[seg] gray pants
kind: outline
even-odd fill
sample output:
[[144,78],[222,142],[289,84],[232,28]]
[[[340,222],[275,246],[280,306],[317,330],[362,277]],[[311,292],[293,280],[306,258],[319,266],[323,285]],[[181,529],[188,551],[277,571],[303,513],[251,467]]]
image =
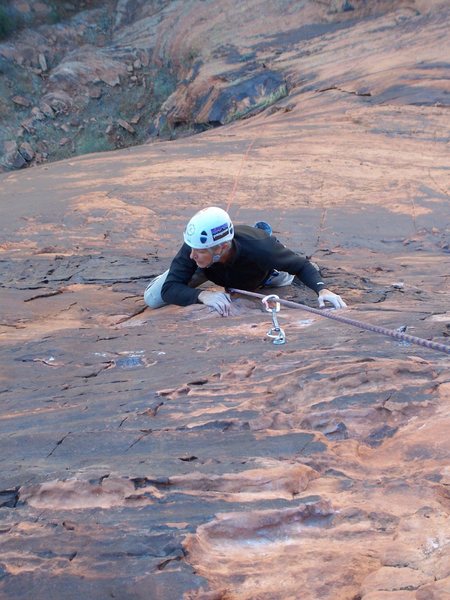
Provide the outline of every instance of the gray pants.
[[[153,279],[147,287],[144,293],[144,302],[151,308],[159,308],[166,305],[162,298],[161,293],[162,287],[166,280],[169,270]],[[271,276],[269,283],[264,285],[263,287],[283,287],[291,284],[295,276],[283,271]],[[194,274],[188,285],[190,287],[195,288],[208,281],[202,271],[199,268]]]

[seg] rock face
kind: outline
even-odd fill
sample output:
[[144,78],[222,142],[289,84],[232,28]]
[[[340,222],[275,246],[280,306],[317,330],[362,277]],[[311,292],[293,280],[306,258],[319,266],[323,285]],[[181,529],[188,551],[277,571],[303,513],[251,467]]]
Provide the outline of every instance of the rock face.
[[[232,316],[224,320],[201,305],[146,310],[142,297],[147,282],[167,268],[181,242],[184,225],[197,209],[213,203],[228,208],[235,223],[266,220],[283,243],[317,261],[328,286],[346,298],[348,317],[450,345],[448,166],[449,139],[447,58],[449,9],[448,2],[223,2],[213,2],[114,3],[114,45],[74,47],[58,61],[36,44],[34,69],[45,70],[45,96],[13,92],[32,104],[13,103],[28,131],[57,122],[61,148],[75,153],[72,130],[85,122],[80,101],[94,120],[116,82],[170,56],[178,84],[150,119],[159,141],[109,153],[84,156],[0,175],[1,243],[0,414],[0,597],[7,599],[163,599],[442,600],[450,595],[449,355],[284,307],[279,316],[288,344],[275,347],[266,335],[271,319],[256,300],[235,296]],[[25,135],[5,140],[3,152],[15,160],[37,163],[53,147],[48,135],[32,143]],[[120,116],[110,111],[111,127],[133,137],[148,123],[136,103]],[[298,284],[279,290],[280,296],[316,306],[315,294]],[[163,140],[167,136],[203,128],[201,135]],[[2,44],[2,56],[18,51],[9,41]],[[70,25],[61,23],[68,45]],[[96,121],[84,123],[97,136]]]
[[[229,0],[222,0],[217,6],[195,0],[148,2],[144,0],[71,3],[56,4],[47,0],[37,3],[9,0],[8,7],[26,28],[10,32],[0,45],[0,82],[2,97],[0,108],[0,147],[8,142],[29,143],[33,149],[32,159],[0,152],[0,169],[7,170],[98,151],[128,147],[153,139],[174,139],[251,116],[276,103],[298,88],[325,89],[313,70],[303,73],[298,67],[301,61],[311,62],[310,41],[345,31],[366,19],[379,17],[392,9],[392,3],[383,0],[364,2],[269,3],[263,7],[258,0],[252,0],[237,6]],[[410,90],[410,104],[448,103],[445,62],[425,63],[424,69],[433,68],[435,87],[431,95],[421,87],[422,68],[408,74],[408,81],[398,81],[388,90],[386,100]],[[399,20],[421,16],[422,4],[410,1],[398,2]],[[373,80],[357,90],[347,89],[343,92],[366,94],[377,82]],[[120,124],[139,117],[139,127],[131,129]],[[297,55],[287,53],[286,48],[295,43],[299,49]],[[349,72],[344,81],[356,80]],[[326,85],[334,86],[335,82],[332,76]],[[274,31],[267,34],[268,22]]]
[[[0,142],[29,143],[35,154],[18,164],[17,157],[4,152],[0,156],[0,169],[7,170],[81,154],[124,147],[140,143],[148,138],[149,127],[161,104],[172,91],[176,76],[166,61],[152,62],[152,43],[142,47],[133,43],[121,45],[114,40],[118,32],[115,16],[116,2],[83,2],[77,13],[75,6],[62,12],[63,20],[54,24],[41,24],[33,22],[30,8],[29,28],[16,31],[0,44],[0,82],[3,99],[0,108],[1,131]],[[131,133],[117,124],[117,119],[128,120],[137,115],[144,120],[139,130]],[[17,9],[21,2],[11,2],[10,10]],[[46,2],[52,9],[54,3]]]

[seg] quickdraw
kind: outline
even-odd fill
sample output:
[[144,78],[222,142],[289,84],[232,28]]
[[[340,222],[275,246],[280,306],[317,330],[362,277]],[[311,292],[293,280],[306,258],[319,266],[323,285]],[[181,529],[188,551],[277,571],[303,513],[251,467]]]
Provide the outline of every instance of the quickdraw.
[[[277,303],[289,307],[299,309],[356,327],[384,335],[409,343],[450,354],[450,346],[444,344],[410,335],[398,330],[391,330],[380,326],[374,325],[346,317],[340,314],[336,314],[333,310],[320,310],[295,302],[282,299],[275,295],[267,296],[254,292],[233,288],[228,288],[227,292],[241,294],[262,299],[263,303],[266,299],[275,298]],[[284,331],[280,329],[275,316],[277,311],[269,308],[264,304],[267,310],[272,311],[272,315],[274,322],[274,327],[267,333],[275,334],[277,326],[282,333],[284,341],[275,341],[282,338],[277,336],[273,342],[279,344],[285,343]],[[272,335],[270,337],[276,336]]]
[[279,326],[278,320],[276,315],[280,310],[280,299],[278,295],[272,294],[273,295],[268,295],[262,298],[262,302],[266,310],[272,314],[272,319],[273,327],[267,332],[267,336],[273,339],[273,344],[277,345],[286,344],[286,338],[284,330]]

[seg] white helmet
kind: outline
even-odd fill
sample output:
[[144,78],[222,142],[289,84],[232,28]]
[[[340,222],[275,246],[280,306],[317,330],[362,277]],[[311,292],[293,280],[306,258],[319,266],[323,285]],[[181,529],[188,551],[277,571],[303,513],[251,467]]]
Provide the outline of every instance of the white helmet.
[[219,244],[232,240],[234,235],[234,228],[228,213],[222,209],[217,207],[208,207],[197,212],[191,219],[187,225],[184,234],[184,240],[186,244],[192,248],[197,249],[210,248]]

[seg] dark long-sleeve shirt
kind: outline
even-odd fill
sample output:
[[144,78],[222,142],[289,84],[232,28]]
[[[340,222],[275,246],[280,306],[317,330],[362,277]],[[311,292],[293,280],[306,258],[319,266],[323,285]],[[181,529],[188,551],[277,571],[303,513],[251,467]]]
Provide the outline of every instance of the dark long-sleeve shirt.
[[[235,229],[235,233],[233,241],[234,257],[227,263],[214,263],[209,267],[202,270],[208,280],[223,287],[253,290],[263,285],[273,269],[287,272],[298,277],[304,284],[317,293],[325,287],[317,270],[307,259],[288,249],[275,238],[264,231],[257,228],[245,225],[237,225]],[[187,285],[197,269],[197,264],[190,258],[191,248],[184,243],[171,263],[169,272],[161,292],[162,298],[166,303],[184,306],[197,303],[201,290],[192,288]]]

